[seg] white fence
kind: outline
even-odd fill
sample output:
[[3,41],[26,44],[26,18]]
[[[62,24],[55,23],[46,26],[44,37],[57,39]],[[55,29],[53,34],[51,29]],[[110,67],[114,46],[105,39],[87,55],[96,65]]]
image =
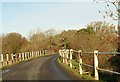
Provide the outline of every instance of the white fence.
[[[94,74],[95,80],[99,80],[99,73],[98,72],[99,70],[108,72],[120,75],[120,73],[118,72],[113,71],[105,69],[99,68],[99,66],[98,55],[105,54],[114,54],[112,55],[116,54],[120,54],[120,52],[99,52],[96,50],[93,52],[82,52],[82,50],[77,51],[72,49],[68,50],[70,49],[62,49],[64,50],[59,50],[59,55],[62,59],[62,62],[70,66],[70,68],[74,68],[72,66],[73,54],[74,52],[78,53],[79,57],[79,73],[82,75],[83,74],[82,65],[88,66],[89,67],[94,68]],[[83,53],[88,54],[93,54],[94,55],[94,59],[92,60],[94,60],[93,65],[94,66],[86,64],[82,62],[82,58],[83,54],[82,56]]]
[[13,64],[18,62],[21,61],[27,60],[32,58],[46,55],[46,51],[48,50],[42,50],[38,51],[25,52],[14,54],[3,54],[5,55],[1,54],[0,57],[1,61],[1,65],[0,68],[4,67],[5,66]]

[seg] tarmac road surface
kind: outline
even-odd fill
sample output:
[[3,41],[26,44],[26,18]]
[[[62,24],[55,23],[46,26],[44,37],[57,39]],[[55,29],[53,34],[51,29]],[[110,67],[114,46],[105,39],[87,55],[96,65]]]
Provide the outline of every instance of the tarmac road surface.
[[22,62],[18,64],[14,65],[9,68],[2,71],[2,80],[78,80],[78,78],[74,76],[62,67],[60,66],[56,60],[58,56],[59,55],[53,55],[49,56],[46,56],[33,59],[28,61]]

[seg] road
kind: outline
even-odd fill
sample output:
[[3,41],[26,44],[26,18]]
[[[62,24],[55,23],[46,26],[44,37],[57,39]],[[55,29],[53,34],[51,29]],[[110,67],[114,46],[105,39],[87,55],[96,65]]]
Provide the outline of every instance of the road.
[[78,80],[78,78],[74,76],[62,67],[60,66],[56,60],[58,56],[59,55],[53,55],[51,56],[46,56],[33,59],[28,61],[22,62],[18,64],[14,65],[7,69],[3,70],[2,79],[5,80]]

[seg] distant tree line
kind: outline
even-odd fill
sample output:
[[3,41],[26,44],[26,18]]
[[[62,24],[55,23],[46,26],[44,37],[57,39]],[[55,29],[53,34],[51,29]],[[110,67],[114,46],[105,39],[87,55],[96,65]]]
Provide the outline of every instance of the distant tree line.
[[[2,48],[2,53],[5,54],[17,53],[21,52],[30,51],[39,50],[43,49],[52,50],[55,52],[58,52],[59,49],[72,49],[86,51],[88,52],[96,50],[103,52],[107,52],[116,51],[117,49],[118,43],[117,32],[114,25],[110,25],[100,21],[98,22],[91,22],[91,23],[87,25],[87,28],[83,28],[78,30],[74,30],[62,31],[61,33],[57,33],[55,29],[50,29],[45,32],[30,33],[29,38],[23,37],[21,34],[17,33],[12,33],[4,34],[0,36],[1,38],[0,40]],[[106,67],[107,68],[109,64],[105,64],[108,63],[110,61],[113,56],[114,55],[108,56],[110,55],[102,56],[104,55],[100,55],[99,59],[101,68],[102,67]],[[90,61],[91,59],[90,55],[89,54],[88,57]],[[87,60],[86,61],[88,63],[92,63]]]

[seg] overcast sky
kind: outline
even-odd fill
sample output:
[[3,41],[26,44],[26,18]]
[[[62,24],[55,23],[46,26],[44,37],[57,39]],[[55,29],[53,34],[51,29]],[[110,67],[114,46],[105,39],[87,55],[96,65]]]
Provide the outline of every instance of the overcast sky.
[[2,0],[2,6],[0,6],[0,10],[2,10],[2,14],[0,17],[2,17],[2,25],[2,33],[17,32],[18,32],[24,36],[27,36],[31,30],[35,30],[39,29],[40,31],[44,31],[48,29],[53,28],[57,30],[62,30],[75,29],[79,29],[86,26],[89,23],[95,21],[102,21],[104,20],[101,13],[100,15],[98,12],[100,10],[104,10],[104,4],[99,3],[99,4],[96,3],[91,0],[80,0],[80,3],[79,0],[58,0],[37,0],[17,0],[17,2],[14,1],[16,0]]

